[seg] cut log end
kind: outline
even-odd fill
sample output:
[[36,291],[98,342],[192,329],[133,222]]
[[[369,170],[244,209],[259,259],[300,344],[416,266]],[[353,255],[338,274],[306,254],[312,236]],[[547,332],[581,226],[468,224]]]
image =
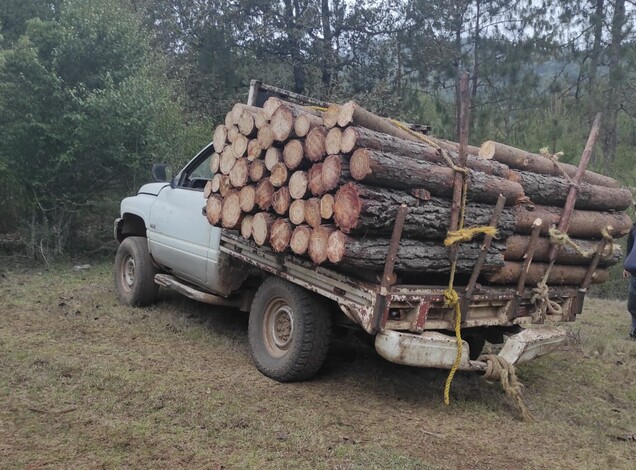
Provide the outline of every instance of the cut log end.
[[238,128],[241,133],[246,136],[250,137],[256,134],[257,129],[256,128],[254,119],[253,115],[249,112],[243,111],[239,120],[238,124]]
[[310,257],[314,263],[321,264],[328,259],[328,244],[329,236],[336,230],[330,226],[322,226],[314,228],[310,237],[308,251]]
[[223,199],[220,195],[212,194],[208,199],[206,205],[206,215],[207,219],[210,224],[218,226],[221,220],[222,214]]
[[249,175],[250,179],[254,182],[258,182],[264,177],[266,172],[265,163],[261,160],[253,160],[249,165]]
[[325,141],[325,150],[328,155],[332,154],[336,154],[340,153],[342,137],[343,131],[339,128],[335,127],[330,129],[326,136]]
[[328,239],[327,254],[329,261],[335,264],[340,263],[343,259],[345,255],[346,251],[345,245],[346,243],[346,235],[339,230],[337,230],[330,234]]
[[269,237],[270,244],[274,251],[278,252],[282,252],[286,250],[290,243],[293,231],[292,226],[289,221],[282,219],[278,219],[271,225],[270,234],[270,239]]
[[303,153],[304,155],[303,145],[301,141],[297,139],[293,139],[286,143],[283,152],[283,158],[286,165],[290,170],[293,170],[299,167],[299,166],[303,160]]
[[305,200],[301,199],[296,200],[292,201],[289,207],[289,218],[291,222],[295,225],[302,225],[305,221],[304,210]]
[[347,154],[351,152],[356,148],[359,137],[359,133],[355,127],[349,127],[342,132],[340,150],[343,153]]
[[372,173],[371,167],[370,158],[366,149],[357,149],[353,154],[349,162],[351,175],[354,179],[360,181],[367,177],[368,175]]
[[302,255],[306,254],[309,245],[309,241],[312,233],[312,229],[305,225],[300,225],[294,229],[290,242],[290,247],[293,252],[298,255]]
[[265,116],[267,120],[271,119],[274,113],[283,103],[279,98],[273,97],[269,97],[265,102],[263,106],[263,111]]
[[252,230],[253,216],[251,215],[247,215],[242,219],[241,226],[241,236],[249,240],[252,236]]
[[213,139],[213,146],[216,152],[221,153],[226,145],[227,137],[227,127],[224,125],[220,125],[215,128]]
[[333,216],[333,212],[335,200],[333,194],[326,194],[321,197],[320,202],[320,211],[322,219],[327,220],[331,219]]
[[286,214],[290,206],[291,201],[290,194],[289,190],[287,186],[283,186],[275,192],[272,197],[272,207],[277,214],[282,215]]
[[323,195],[326,191],[322,181],[322,171],[323,163],[316,163],[311,167],[307,173],[308,187],[311,192],[314,196],[319,196]]
[[335,196],[333,209],[334,215],[334,220],[336,224],[343,232],[348,233],[353,229],[357,227],[359,217],[362,210],[362,204],[355,184],[348,183],[339,188]]
[[290,195],[292,199],[301,199],[307,194],[308,188],[308,180],[306,172],[299,170],[294,172],[291,176],[289,180],[289,189]]
[[307,159],[313,162],[319,162],[326,155],[326,151],[325,142],[326,144],[327,129],[323,126],[312,129],[307,135],[305,143],[305,155]]
[[223,175],[228,175],[233,167],[236,160],[236,157],[234,152],[232,146],[227,146],[220,155],[219,162],[219,169]]
[[238,128],[238,126],[232,124],[232,125],[227,128],[227,141],[230,143],[234,143],[237,137],[241,134]]
[[341,106],[340,111],[338,117],[338,122],[337,122],[340,127],[345,127],[350,124],[353,123],[353,119],[355,111],[357,104],[352,101],[348,101],[345,105]]
[[258,142],[262,149],[269,149],[273,145],[274,139],[274,134],[270,125],[268,124],[261,127],[258,131],[257,138]]
[[213,185],[212,180],[209,180],[206,184],[204,188],[204,192],[203,195],[205,199],[209,198],[210,196],[213,192]]
[[231,170],[229,175],[231,184],[236,188],[241,188],[247,184],[248,180],[248,172],[249,164],[247,160],[242,158],[236,160],[234,165]]
[[287,182],[288,176],[288,172],[287,168],[285,164],[280,162],[273,166],[269,179],[272,185],[277,188],[283,186]]
[[271,128],[276,141],[283,142],[289,138],[294,126],[294,119],[295,115],[293,111],[290,107],[283,105],[276,110],[272,116],[270,123]]
[[250,162],[261,157],[263,153],[263,150],[259,144],[257,139],[251,139],[248,144],[247,151],[247,157]]
[[239,193],[238,191],[231,191],[223,198],[222,215],[222,228],[233,229],[238,228],[241,221],[242,212],[240,208]]
[[341,181],[342,173],[342,157],[339,155],[330,155],[322,162],[321,175],[321,179],[324,191],[330,191],[336,188]]
[[479,150],[478,155],[480,158],[488,159],[492,159],[494,156],[496,147],[494,141],[485,141],[481,146]]
[[236,138],[232,144],[232,149],[234,153],[237,158],[243,157],[246,154],[249,140],[245,135],[239,134]]
[[212,156],[210,160],[210,170],[212,174],[216,174],[219,170],[220,162],[220,156],[219,154],[215,152]]
[[264,160],[267,171],[271,171],[275,164],[282,161],[282,154],[279,148],[274,147],[270,147],[266,152]]
[[245,186],[240,190],[239,195],[239,204],[242,211],[246,213],[249,213],[253,211],[256,204],[255,201],[255,196],[256,192],[255,187],[250,185],[251,186]]
[[304,206],[304,217],[305,221],[310,227],[315,228],[321,225],[322,221],[321,213],[320,198],[311,198],[306,200]]
[[341,107],[337,104],[333,103],[332,102],[324,113],[323,118],[324,124],[326,128],[330,129],[334,127],[338,124],[338,119],[341,111],[340,109]]
[[270,229],[274,219],[272,215],[265,212],[261,212],[254,215],[252,222],[252,237],[258,246],[262,246],[268,241],[270,233]]
[[269,180],[270,179],[262,179],[258,184],[256,188],[255,196],[255,200],[258,207],[262,210],[267,210],[271,207],[273,192],[274,194],[275,189]]
[[321,117],[312,115],[311,114],[303,113],[296,117],[294,124],[294,132],[297,137],[305,137],[309,132],[312,128],[320,126],[324,123]]

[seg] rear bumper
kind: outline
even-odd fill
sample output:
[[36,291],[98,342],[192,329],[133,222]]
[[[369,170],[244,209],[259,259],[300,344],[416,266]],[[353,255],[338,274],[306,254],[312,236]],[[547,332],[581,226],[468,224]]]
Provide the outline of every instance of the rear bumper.
[[[426,331],[420,334],[387,330],[376,335],[375,346],[377,352],[388,361],[400,364],[418,367],[449,369],[453,366],[457,353],[456,338],[433,331]],[[566,332],[560,328],[550,327],[543,327],[532,329],[525,329],[518,333],[509,335],[505,341],[499,355],[512,365],[526,362],[549,353],[557,349],[566,339]],[[469,359],[469,346],[467,342],[463,341],[461,360],[459,370],[485,370],[487,364],[482,361],[474,361]]]

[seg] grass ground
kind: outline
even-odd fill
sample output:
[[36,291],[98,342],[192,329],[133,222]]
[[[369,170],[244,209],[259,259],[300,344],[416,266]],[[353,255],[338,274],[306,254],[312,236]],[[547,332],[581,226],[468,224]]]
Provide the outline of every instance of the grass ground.
[[321,374],[311,382],[281,385],[259,374],[250,362],[247,350],[247,316],[234,310],[210,307],[168,294],[157,306],[139,310],[119,305],[114,294],[109,265],[99,265],[79,274],[64,265],[46,272],[12,269],[0,273],[0,468],[253,468],[398,469],[459,468],[535,469],[582,468],[635,468],[636,442],[618,439],[636,433],[636,343],[626,341],[628,321],[624,303],[589,299],[583,315],[569,327],[573,341],[561,351],[517,368],[535,422],[520,422],[497,384],[489,384],[475,374],[459,374],[453,383],[451,407],[443,406],[442,395],[446,372],[402,367],[383,361],[375,352],[357,341],[337,341]]

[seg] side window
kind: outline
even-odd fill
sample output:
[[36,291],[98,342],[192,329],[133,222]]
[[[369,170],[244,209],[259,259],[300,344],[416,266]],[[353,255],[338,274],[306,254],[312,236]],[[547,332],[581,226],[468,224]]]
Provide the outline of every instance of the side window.
[[197,189],[203,189],[207,181],[211,180],[213,176],[210,166],[212,155],[209,155],[196,166],[187,172],[182,181],[181,187]]

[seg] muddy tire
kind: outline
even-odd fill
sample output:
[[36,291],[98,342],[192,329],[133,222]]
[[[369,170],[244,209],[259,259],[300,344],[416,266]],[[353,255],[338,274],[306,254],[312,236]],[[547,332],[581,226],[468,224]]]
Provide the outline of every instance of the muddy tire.
[[114,279],[118,297],[122,303],[132,306],[143,306],[151,304],[157,299],[159,287],[154,281],[154,277],[157,271],[153,264],[148,249],[146,237],[127,237],[121,243],[116,254],[114,272]]
[[300,381],[309,379],[317,373],[326,358],[331,338],[331,318],[328,310],[320,298],[300,287],[278,278],[270,277],[264,281],[257,292],[252,304],[250,312],[248,334],[251,357],[259,371],[271,378],[280,382]]

